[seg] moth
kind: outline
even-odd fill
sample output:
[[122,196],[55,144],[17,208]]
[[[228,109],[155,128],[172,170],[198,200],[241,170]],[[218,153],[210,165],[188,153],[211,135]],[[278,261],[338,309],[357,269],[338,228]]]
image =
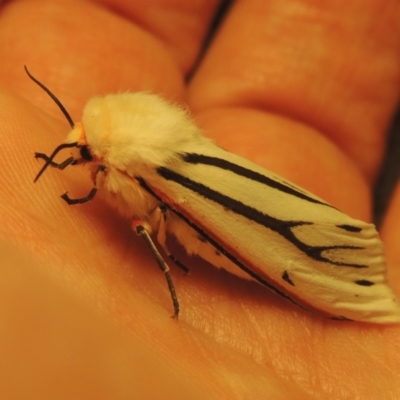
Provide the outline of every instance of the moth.
[[[269,171],[243,158],[224,150],[205,137],[184,108],[169,102],[156,95],[143,92],[114,94],[90,99],[84,108],[81,122],[74,123],[63,105],[44,85],[31,75],[25,67],[30,78],[49,94],[62,111],[72,128],[64,143],[59,145],[50,156],[36,152],[35,157],[45,162],[35,179],[35,183],[49,166],[61,169],[84,164],[89,170],[93,181],[93,187],[86,197],[74,199],[66,193],[60,196],[70,205],[92,201],[98,190],[124,216],[130,220],[134,231],[145,240],[166,278],[173,304],[175,318],[179,313],[179,303],[168,266],[158,249],[184,270],[188,269],[168,250],[167,237],[173,234],[189,255],[196,254],[218,268],[222,268],[242,278],[257,282],[293,304],[331,319],[361,321],[377,323],[400,323],[400,305],[387,283],[385,261],[382,243],[373,224],[353,219],[313,194]],[[58,163],[53,160],[64,148],[77,153]]]

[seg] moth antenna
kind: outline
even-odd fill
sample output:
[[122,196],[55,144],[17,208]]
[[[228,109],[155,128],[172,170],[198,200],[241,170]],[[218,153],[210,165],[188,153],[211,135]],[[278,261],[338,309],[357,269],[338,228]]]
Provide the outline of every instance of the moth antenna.
[[74,143],[65,143],[61,144],[58,146],[56,148],[53,152],[48,158],[43,166],[35,178],[34,181],[35,182],[39,179],[42,174],[47,168],[48,166],[52,164],[54,158],[58,153],[60,151],[65,148],[78,147],[78,143],[76,142],[72,142]]
[[42,83],[33,76],[31,74],[28,70],[26,66],[24,64],[24,68],[27,74],[32,81],[33,81],[47,93],[56,104],[59,108],[68,121],[72,129],[74,127],[74,123],[71,117],[66,109],[58,98]]

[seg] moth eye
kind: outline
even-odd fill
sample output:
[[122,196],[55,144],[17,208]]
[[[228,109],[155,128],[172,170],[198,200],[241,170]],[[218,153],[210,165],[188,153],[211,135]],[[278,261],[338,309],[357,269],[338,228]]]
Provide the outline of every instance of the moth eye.
[[92,161],[93,159],[93,157],[88,146],[86,145],[85,145],[80,148],[80,154],[83,159],[87,161]]

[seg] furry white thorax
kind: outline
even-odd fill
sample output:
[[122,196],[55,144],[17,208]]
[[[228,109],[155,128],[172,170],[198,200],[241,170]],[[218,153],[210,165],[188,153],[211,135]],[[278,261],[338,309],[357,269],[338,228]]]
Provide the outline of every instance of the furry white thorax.
[[67,143],[77,141],[81,144],[87,144],[95,161],[88,164],[93,176],[99,164],[106,166],[106,172],[98,174],[97,184],[103,197],[113,205],[123,215],[130,218],[141,218],[145,220],[150,212],[159,204],[133,179],[138,176],[151,181],[154,177],[154,171],[156,167],[173,165],[178,159],[179,154],[198,151],[210,144],[211,140],[203,136],[192,120],[186,109],[180,106],[168,102],[160,97],[144,92],[133,93],[111,94],[104,97],[95,97],[90,99],[85,106],[81,122],[71,132],[67,139]]
[[160,97],[142,92],[95,97],[89,100],[84,109],[82,121],[85,128],[87,142],[90,144],[91,151],[96,157],[117,168],[132,173],[137,173],[137,168],[153,168],[157,166],[166,165],[173,161],[177,153],[188,152],[208,144],[210,140],[204,137],[194,123],[185,109],[169,103]]

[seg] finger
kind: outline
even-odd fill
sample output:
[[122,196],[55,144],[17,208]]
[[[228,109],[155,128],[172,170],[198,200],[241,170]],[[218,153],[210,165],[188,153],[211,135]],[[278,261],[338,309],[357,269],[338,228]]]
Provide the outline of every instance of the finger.
[[[27,65],[32,73],[54,91],[76,119],[81,113],[83,106],[90,96],[119,91],[150,89],[167,97],[177,99],[183,97],[183,76],[176,62],[161,40],[141,27],[92,2],[11,2],[2,8],[0,28],[0,56],[3,61],[0,66],[0,80],[5,87],[25,97],[33,100],[38,107],[59,116],[59,112],[43,93],[28,79],[23,71],[23,64]],[[31,14],[36,16],[35,23],[31,22]]]
[[202,2],[193,2],[182,0],[171,2],[160,0],[154,0],[145,7],[141,1],[119,0],[98,0],[94,2],[104,6],[123,16],[154,35],[162,41],[178,65],[185,76],[191,70],[199,55],[202,45],[207,34],[219,4],[219,0],[214,0]]
[[398,98],[400,77],[399,49],[400,45],[399,3],[394,0],[383,3],[377,0],[351,2],[341,1],[317,5],[306,2],[261,2],[254,0],[235,3],[201,65],[191,85],[191,105],[198,111],[214,106],[238,106],[253,107],[279,114],[311,126],[329,138],[347,154],[370,181],[374,177],[383,151],[384,135]]

